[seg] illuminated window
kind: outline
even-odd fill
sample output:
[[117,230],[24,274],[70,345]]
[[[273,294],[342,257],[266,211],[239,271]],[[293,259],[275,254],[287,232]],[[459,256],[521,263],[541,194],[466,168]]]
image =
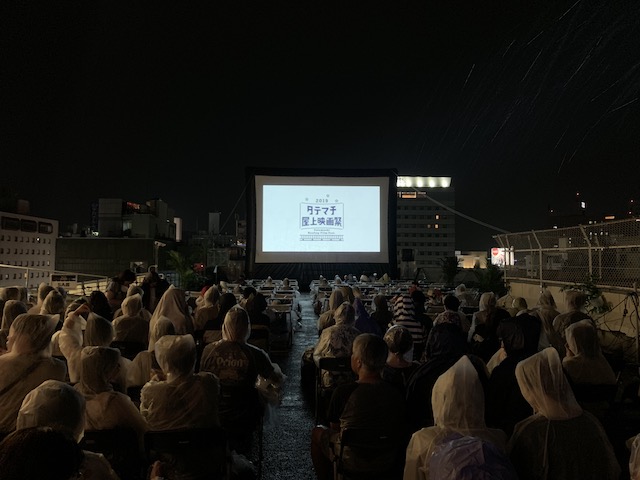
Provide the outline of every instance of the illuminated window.
[[436,223],[434,226],[435,229],[438,229],[439,227],[438,223],[437,225]]
[[436,214],[435,217],[436,220],[439,220],[440,219],[440,215],[438,214]]

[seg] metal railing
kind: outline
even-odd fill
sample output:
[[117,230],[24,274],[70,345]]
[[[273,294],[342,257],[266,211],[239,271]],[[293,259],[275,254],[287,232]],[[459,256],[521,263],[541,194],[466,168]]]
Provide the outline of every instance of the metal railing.
[[498,245],[506,250],[505,280],[517,279],[569,285],[592,281],[603,289],[627,291],[635,291],[640,280],[640,219],[628,219],[573,227],[494,235]]
[[[74,295],[86,295],[95,290],[105,290],[110,278],[108,277],[75,272],[20,266],[15,266],[4,264],[0,264],[0,274],[2,274],[0,281],[1,286],[17,286],[26,287],[30,293],[37,291],[38,285],[42,282],[50,283],[51,279],[51,275],[58,275],[73,276],[76,280],[75,285],[67,289],[67,293]],[[6,279],[7,272],[19,273],[16,278],[12,275]],[[37,272],[46,274],[46,276],[33,277],[33,274]]]

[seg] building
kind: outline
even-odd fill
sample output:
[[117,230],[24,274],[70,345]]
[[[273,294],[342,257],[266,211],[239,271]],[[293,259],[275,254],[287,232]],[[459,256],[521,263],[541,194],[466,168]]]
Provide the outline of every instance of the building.
[[51,275],[56,268],[56,242],[58,234],[59,225],[57,220],[42,218],[23,214],[0,212],[0,265],[0,286],[23,286],[31,288],[36,287],[42,282],[49,282]]
[[450,177],[423,177],[399,176],[397,182],[397,223],[396,244],[401,278],[413,278],[420,270],[429,280],[437,281],[441,273],[441,259],[455,255],[455,216],[452,211],[455,207],[455,193]]
[[166,263],[167,251],[174,250],[178,239],[182,236],[180,219],[175,217],[174,211],[162,199],[152,199],[143,204],[115,198],[101,198],[92,207],[91,227],[88,234],[68,234],[58,240],[56,263],[59,270],[78,272],[94,275],[114,276],[126,268],[143,273],[151,265],[158,264],[161,269]]

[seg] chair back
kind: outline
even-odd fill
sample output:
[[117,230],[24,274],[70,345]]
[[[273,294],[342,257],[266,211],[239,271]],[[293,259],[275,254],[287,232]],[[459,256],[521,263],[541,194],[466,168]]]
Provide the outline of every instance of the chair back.
[[270,353],[270,330],[268,326],[262,325],[251,325],[251,332],[249,338],[247,342],[263,350],[268,354]]
[[134,429],[126,428],[113,428],[115,429],[93,430],[85,430],[83,439],[80,444],[83,449],[93,452],[103,454],[119,477],[123,479],[128,478],[135,480],[146,478],[146,465],[140,453],[140,446],[138,436]]
[[228,478],[230,471],[230,456],[228,450],[228,435],[222,427],[208,427],[206,428],[178,429],[161,431],[149,431],[145,433],[144,440],[145,452],[147,460],[150,465],[157,460],[167,462],[179,477],[221,479]]
[[389,480],[402,478],[404,463],[404,452],[407,444],[399,436],[373,428],[346,428],[341,431],[338,453],[335,458],[334,463],[335,478],[342,479],[382,479]]
[[[347,357],[321,357],[318,362],[318,366],[316,370],[315,405],[315,418],[316,424],[326,422],[326,415],[329,402],[332,394],[335,389],[335,385],[329,386],[325,386],[323,380],[323,372],[338,373],[342,373],[346,375],[353,375],[351,367],[351,356]],[[355,381],[355,374],[353,378]]]

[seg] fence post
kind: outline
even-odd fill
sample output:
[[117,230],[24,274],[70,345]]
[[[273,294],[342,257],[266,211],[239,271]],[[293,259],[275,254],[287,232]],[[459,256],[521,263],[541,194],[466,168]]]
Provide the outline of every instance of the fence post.
[[542,250],[542,246],[535,232],[532,229],[532,233],[536,242],[538,246],[539,256],[539,275],[540,287],[542,287],[543,283],[543,271]]
[[593,268],[592,261],[593,263],[592,254],[592,246],[587,234],[585,230],[583,225],[579,225],[580,230],[588,246],[588,269],[589,277],[592,278],[593,274]]

